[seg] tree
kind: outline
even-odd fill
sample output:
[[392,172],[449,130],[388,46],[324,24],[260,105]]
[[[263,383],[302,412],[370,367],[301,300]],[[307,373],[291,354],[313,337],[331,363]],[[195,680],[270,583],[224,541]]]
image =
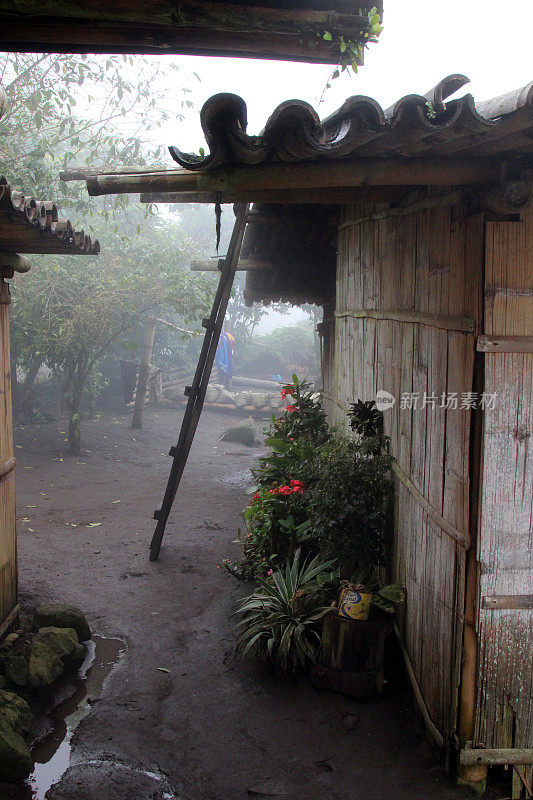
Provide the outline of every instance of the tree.
[[69,441],[72,454],[78,454],[81,449],[81,430],[80,417],[83,391],[110,346],[117,341],[130,342],[132,331],[141,327],[146,314],[170,310],[182,321],[184,327],[199,327],[199,321],[209,305],[212,288],[212,277],[194,275],[182,265],[189,257],[187,244],[179,246],[179,234],[168,224],[160,224],[149,238],[139,235],[129,242],[123,242],[118,236],[114,246],[98,257],[47,256],[34,259],[34,270],[13,286],[13,349],[28,360],[38,358],[52,369],[58,378],[69,414]]
[[76,165],[112,169],[125,165],[158,165],[163,148],[145,148],[140,137],[173,115],[178,121],[193,104],[188,97],[190,89],[183,85],[177,113],[166,110],[160,87],[160,67],[145,59],[128,56],[91,56],[8,54],[0,56],[0,77],[8,98],[8,109],[0,121],[0,173],[21,190],[43,198],[53,197],[68,215],[76,214],[86,228],[88,222],[102,243],[103,255],[97,258],[64,256],[32,258],[34,270],[13,286],[13,350],[15,358],[29,369],[44,361],[53,369],[60,383],[69,415],[69,436],[72,453],[81,451],[80,411],[84,387],[95,378],[100,360],[113,343],[124,340],[142,326],[143,315],[162,308],[169,308],[176,319],[197,323],[206,310],[213,278],[193,275],[181,266],[184,259],[203,255],[179,224],[172,225],[156,216],[151,207],[142,208],[124,198],[88,200],[83,184],[59,181],[59,171]]
[[[173,116],[179,122],[193,105],[189,97],[191,90],[185,75],[181,88],[181,99],[178,91],[172,96],[178,107],[175,111],[167,108],[161,84],[162,66],[141,57],[9,53],[0,55],[0,84],[4,87],[8,100],[6,113],[0,120],[0,170],[17,188],[44,199],[51,196],[68,210],[83,215],[82,224],[86,224],[92,216],[110,219],[113,209],[125,207],[127,199],[88,201],[83,184],[65,184],[59,180],[59,171],[73,166],[112,169],[125,165],[159,165],[164,152],[164,147],[147,148],[141,138]],[[170,62],[164,68],[179,72],[179,68]],[[192,79],[199,79],[193,72]]]

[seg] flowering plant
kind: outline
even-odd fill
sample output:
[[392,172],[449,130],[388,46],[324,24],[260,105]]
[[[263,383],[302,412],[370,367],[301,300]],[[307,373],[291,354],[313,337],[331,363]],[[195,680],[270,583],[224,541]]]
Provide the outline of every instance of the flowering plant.
[[292,383],[285,384],[281,390],[281,395],[284,400],[289,396],[292,400],[286,407],[282,416],[276,419],[273,415],[270,428],[266,432],[268,438],[281,438],[288,442],[292,439],[305,438],[316,443],[323,441],[329,436],[329,427],[327,423],[325,414],[322,409],[319,397],[305,378],[301,382],[295,374],[292,377]]

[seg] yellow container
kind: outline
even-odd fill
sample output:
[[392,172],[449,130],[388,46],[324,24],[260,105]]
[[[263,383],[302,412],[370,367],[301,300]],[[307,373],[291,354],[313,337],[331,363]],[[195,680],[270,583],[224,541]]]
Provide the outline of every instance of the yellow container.
[[367,620],[368,618],[372,601],[372,594],[358,591],[359,590],[348,588],[342,588],[340,594],[339,598],[338,615],[342,617],[357,620]]

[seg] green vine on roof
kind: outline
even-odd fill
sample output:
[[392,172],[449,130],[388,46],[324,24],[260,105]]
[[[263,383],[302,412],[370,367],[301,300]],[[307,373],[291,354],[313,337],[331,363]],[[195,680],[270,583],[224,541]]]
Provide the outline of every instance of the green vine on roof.
[[321,34],[323,41],[331,43],[331,47],[337,47],[339,52],[338,64],[333,71],[327,81],[324,91],[331,87],[331,81],[339,77],[343,71],[357,73],[359,64],[362,60],[365,49],[372,43],[377,43],[383,28],[380,15],[374,5],[367,13],[360,11],[361,23],[361,28],[358,34],[349,39],[338,33],[326,30]]

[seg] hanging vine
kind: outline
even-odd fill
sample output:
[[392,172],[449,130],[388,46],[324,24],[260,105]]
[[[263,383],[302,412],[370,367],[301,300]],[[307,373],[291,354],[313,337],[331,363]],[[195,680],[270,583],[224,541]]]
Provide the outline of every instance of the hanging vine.
[[322,102],[325,91],[331,87],[331,81],[339,77],[342,72],[356,73],[363,58],[364,51],[370,44],[377,43],[383,28],[380,15],[374,5],[367,13],[360,11],[361,23],[361,28],[358,34],[349,39],[338,33],[326,30],[322,34],[322,39],[338,49],[338,63],[328,79],[321,97]]

